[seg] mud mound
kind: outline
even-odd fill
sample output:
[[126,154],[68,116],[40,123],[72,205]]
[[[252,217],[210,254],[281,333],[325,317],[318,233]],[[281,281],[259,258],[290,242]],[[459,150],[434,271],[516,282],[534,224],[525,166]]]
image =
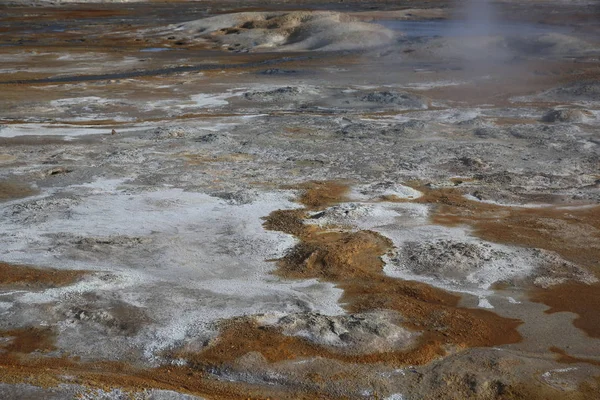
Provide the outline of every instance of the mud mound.
[[150,241],[149,239],[140,237],[134,237],[123,235],[114,235],[116,236],[102,237],[84,237],[76,241],[75,244],[78,249],[86,251],[102,251],[114,247],[134,247]]
[[[430,277],[455,285],[471,285],[475,284],[487,287],[494,282],[510,282],[517,281],[543,288],[547,288],[567,282],[577,282],[585,284],[592,284],[597,282],[595,276],[584,268],[563,259],[555,253],[549,251],[536,249],[503,249],[484,242],[465,242],[449,240],[437,240],[424,242],[408,242],[391,257],[389,261],[397,268],[417,275]],[[536,265],[534,269],[525,268],[524,265]]]
[[288,315],[278,320],[275,325],[286,335],[303,337],[313,343],[324,346],[333,351],[350,354],[365,354],[404,349],[413,344],[414,338],[419,335],[398,325],[402,322],[402,316],[392,311],[381,310],[359,314],[336,316],[330,316],[314,313]]
[[424,136],[428,129],[431,129],[430,124],[420,120],[412,119],[410,120],[399,124],[393,125],[388,131],[387,129],[385,133],[391,136],[405,138],[416,138]]
[[151,321],[144,311],[121,301],[104,302],[99,297],[92,302],[77,305],[58,311],[63,313],[64,318],[72,324],[79,325],[91,325],[101,329],[105,329],[114,334],[121,335],[134,335],[145,325]]
[[480,128],[492,126],[491,125],[486,119],[479,116],[474,118],[460,121],[461,122],[456,123],[457,126],[464,128]]
[[159,127],[154,130],[153,134],[157,140],[166,139],[178,139],[187,137],[191,135],[193,131],[189,128],[184,126],[173,126],[169,127]]
[[381,125],[369,122],[351,122],[341,128],[336,132],[338,136],[349,139],[363,139],[376,136],[383,134],[383,128]]
[[394,260],[404,266],[412,272],[418,274],[423,274],[437,277],[452,278],[463,277],[483,267],[484,263],[492,261],[493,258],[500,258],[506,255],[494,249],[490,245],[475,243],[467,243],[445,240],[439,240],[434,242],[408,242],[402,249],[398,255]]
[[356,191],[352,195],[360,200],[366,200],[387,198],[404,199],[415,199],[421,196],[421,192],[411,187],[407,186],[391,181],[382,181],[356,187]]
[[534,272],[532,283],[536,286],[546,289],[554,286],[563,284],[567,282],[576,282],[580,284],[590,285],[599,282],[595,275],[584,268],[574,263],[569,262],[563,259],[553,252],[542,250],[533,250],[539,257],[539,266]]
[[[401,123],[384,125],[380,123],[368,122],[349,122],[336,131],[337,136],[344,138],[351,139],[377,138],[382,137],[390,139],[415,138],[422,137],[433,130],[434,125],[420,120],[413,119]],[[420,100],[415,97],[413,104],[416,109],[426,108],[426,103]],[[402,108],[410,108],[409,101],[405,101]],[[369,94],[361,99],[361,102],[368,102]],[[392,105],[402,103],[399,99],[397,103],[386,103]],[[374,100],[373,104],[381,104]],[[377,98],[377,94],[373,97]]]
[[409,109],[426,109],[427,105],[423,98],[419,96],[407,93],[399,92],[380,91],[368,93],[360,98],[361,102],[374,103],[380,105],[389,106],[391,105]]
[[299,72],[295,70],[288,70],[276,68],[270,68],[259,73],[262,75],[283,75],[296,74]]
[[350,50],[370,48],[389,44],[397,36],[394,32],[380,25],[362,22],[340,12],[296,12],[250,12],[220,15],[169,27],[170,35],[175,31],[182,40],[206,40],[234,50],[284,50],[288,51],[309,50]]
[[263,91],[258,91],[248,92],[244,93],[243,98],[247,100],[254,101],[280,101],[291,100],[300,95],[301,91],[298,87],[287,86],[271,90]]
[[319,225],[342,225],[350,223],[355,220],[373,216],[374,208],[370,206],[357,203],[344,203],[344,204],[331,207],[323,211],[321,211],[310,216],[311,221],[316,221]]
[[580,110],[572,109],[561,109],[557,110],[552,110],[548,112],[543,116],[542,121],[547,122],[581,122],[585,119],[586,115],[584,111]]
[[49,219],[54,215],[59,215],[66,218],[70,208],[79,202],[76,198],[61,196],[51,196],[49,197],[23,202],[14,205],[4,212],[4,216],[12,218],[22,224],[28,224],[44,222]]

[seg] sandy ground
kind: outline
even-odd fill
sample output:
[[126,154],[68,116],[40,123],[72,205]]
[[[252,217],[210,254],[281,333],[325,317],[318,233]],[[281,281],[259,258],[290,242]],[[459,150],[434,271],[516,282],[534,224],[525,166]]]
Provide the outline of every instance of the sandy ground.
[[597,3],[497,1],[474,15],[469,8],[454,9],[449,2],[224,2],[9,6],[0,8],[0,215],[0,398],[166,399],[286,399],[600,399],[600,272],[600,38]]

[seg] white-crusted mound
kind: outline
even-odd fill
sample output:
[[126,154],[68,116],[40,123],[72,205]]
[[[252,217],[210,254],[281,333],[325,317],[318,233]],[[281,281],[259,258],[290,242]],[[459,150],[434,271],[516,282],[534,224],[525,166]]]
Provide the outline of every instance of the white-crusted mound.
[[291,51],[306,50],[350,50],[377,47],[388,44],[396,37],[396,33],[380,25],[361,22],[346,14],[333,12],[294,11],[296,12],[247,12],[221,15],[171,26],[168,28],[171,34],[175,31],[183,39],[191,40],[198,39],[208,40],[229,47],[241,50],[287,50]]
[[273,325],[283,329],[283,333],[286,335],[303,337],[309,341],[329,348],[334,351],[344,354],[364,354],[394,351],[405,349],[413,345],[419,334],[411,331],[401,326],[403,319],[398,313],[388,310],[379,310],[370,312],[348,315],[329,316],[317,313],[297,313],[284,316],[272,324],[268,323],[268,319],[258,320],[260,325]]

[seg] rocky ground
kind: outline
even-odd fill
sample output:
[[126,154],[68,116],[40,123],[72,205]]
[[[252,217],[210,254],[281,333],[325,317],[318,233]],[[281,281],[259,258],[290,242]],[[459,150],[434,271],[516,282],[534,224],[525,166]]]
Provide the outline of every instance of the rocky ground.
[[20,399],[232,399],[237,398],[476,399],[600,399],[600,271],[600,11],[595,2],[494,2],[473,16],[472,9],[442,1],[382,2],[212,2],[72,5],[16,4],[0,6],[0,215],[0,397]]

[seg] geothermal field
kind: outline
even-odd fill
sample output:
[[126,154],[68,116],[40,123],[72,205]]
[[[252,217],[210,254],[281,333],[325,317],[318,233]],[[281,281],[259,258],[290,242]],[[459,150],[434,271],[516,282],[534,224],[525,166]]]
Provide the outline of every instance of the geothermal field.
[[600,400],[600,2],[579,0],[215,0],[146,2],[3,0],[0,15],[0,399],[84,399],[189,400],[193,399]]

